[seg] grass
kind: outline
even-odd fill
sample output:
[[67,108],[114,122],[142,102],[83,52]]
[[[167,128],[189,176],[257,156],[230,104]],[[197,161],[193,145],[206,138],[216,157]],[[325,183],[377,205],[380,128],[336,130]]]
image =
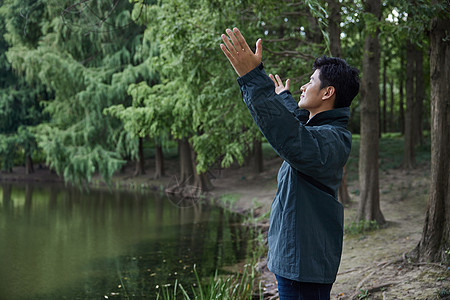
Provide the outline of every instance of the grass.
[[[404,137],[399,133],[384,133],[379,141],[379,150],[380,170],[385,171],[391,169],[397,169],[402,167],[404,150]],[[360,135],[354,134],[351,152],[347,164],[348,181],[358,180],[358,167],[360,143]],[[415,148],[415,152],[416,164],[422,164],[430,161],[430,148],[431,142],[429,133],[425,132],[424,135],[424,144]]]
[[442,288],[440,289],[436,292],[438,299],[449,299],[446,297],[450,296],[450,288]]
[[[263,235],[259,228],[255,228],[254,241],[248,250],[249,263],[240,268],[241,270],[231,275],[229,273],[222,275],[217,269],[215,274],[207,278],[200,278],[195,264],[193,270],[195,277],[195,283],[188,286],[184,286],[176,280],[173,284],[157,284],[156,300],[174,300],[178,299],[189,300],[204,300],[215,299],[219,300],[238,299],[246,300],[263,299],[263,288],[259,276],[260,272],[257,268],[257,264],[262,255],[266,252]],[[121,299],[129,299],[138,296],[149,297],[149,293],[145,292],[142,283],[130,278],[126,281],[122,280],[123,275],[119,273],[121,293],[110,293],[114,297],[120,296]],[[235,195],[230,194],[233,199]],[[252,224],[246,223],[247,226]]]
[[157,295],[157,299],[168,300],[177,299],[192,300],[203,300],[216,299],[220,300],[231,299],[255,299],[254,294],[255,284],[257,284],[259,299],[262,299],[262,291],[261,282],[256,279],[255,265],[246,265],[243,271],[232,276],[226,278],[219,276],[217,272],[205,283],[200,279],[194,265],[194,270],[197,281],[196,287],[193,286],[190,291],[186,290],[183,286],[176,281],[173,287],[162,287],[162,289]]
[[356,236],[354,235],[359,235],[372,231],[379,229],[379,226],[377,222],[373,220],[369,221],[370,220],[362,220],[358,222],[353,222],[349,224],[344,226],[344,234],[349,235]]
[[[157,295],[157,300],[173,300],[177,299],[190,300],[204,300],[215,299],[219,300],[238,299],[247,300],[258,299],[263,299],[263,290],[259,276],[260,271],[255,270],[260,258],[266,251],[263,234],[262,235],[261,230],[255,227],[255,247],[250,250],[252,255],[251,262],[245,265],[242,270],[232,275],[219,275],[217,271],[209,279],[203,280],[199,277],[194,264],[194,272],[196,279],[196,284],[189,289],[175,281],[174,285],[168,285],[162,286],[160,291]],[[233,198],[237,195],[230,194],[229,198]],[[252,225],[248,221],[243,224]]]
[[[258,260],[266,251],[261,233],[255,237],[255,246],[250,249],[252,256],[251,263],[244,265],[241,271],[237,272],[230,276],[230,274],[222,275],[216,270],[215,274],[203,280],[199,275],[195,264],[193,270],[196,280],[194,284],[188,286],[184,286],[176,280],[173,284],[160,284],[157,286],[156,299],[161,300],[173,300],[177,299],[190,300],[204,300],[215,299],[219,300],[238,299],[246,300],[259,299],[263,300],[263,288],[259,279],[259,271],[256,269]],[[122,280],[123,275],[119,273],[121,293],[110,293],[113,297],[118,296],[122,299],[127,299],[134,298],[138,296],[149,297],[149,295],[144,296],[146,293],[140,283],[130,278],[126,281]],[[137,290],[132,288],[137,287]]]
[[222,202],[224,206],[225,207],[229,209],[231,211],[234,205],[239,199],[240,195],[238,194],[228,193],[230,194],[224,194],[219,198],[220,202]]

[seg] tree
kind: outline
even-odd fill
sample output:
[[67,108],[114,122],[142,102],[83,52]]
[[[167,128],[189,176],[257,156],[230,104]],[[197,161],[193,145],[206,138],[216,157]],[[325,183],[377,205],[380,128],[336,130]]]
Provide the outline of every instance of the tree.
[[340,10],[341,6],[339,0],[332,0],[328,2],[328,32],[330,47],[330,52],[333,56],[337,57],[341,57],[341,45],[340,38],[341,32],[340,28],[341,18],[341,14]]
[[153,89],[157,89],[157,93],[145,82],[141,82],[137,84],[131,84],[128,89],[128,93],[133,99],[131,106],[125,107],[122,105],[117,105],[106,108],[104,112],[120,119],[124,126],[124,128],[133,138],[138,137],[141,139],[147,137],[155,141],[155,173],[154,178],[159,178],[164,174],[162,153],[161,148],[161,140],[167,140],[172,117],[171,107],[163,99],[166,92],[161,85],[153,85]]
[[[404,149],[403,168],[410,169],[415,166],[415,148],[416,144],[421,142],[424,118],[423,111],[423,105],[425,89],[423,74],[423,53],[421,49],[427,44],[427,38],[424,34],[426,30],[426,26],[429,22],[430,18],[433,14],[433,9],[426,1],[420,0],[402,1],[396,4],[396,9],[404,15],[399,21],[393,32],[400,44],[406,45],[406,76],[405,80],[406,100],[406,110],[404,114],[404,123],[402,129],[404,136]],[[403,80],[403,73],[400,79],[400,94],[401,100],[403,100],[403,92],[402,88]],[[402,101],[399,109],[403,109]]]
[[362,73],[361,102],[361,134],[359,163],[360,201],[358,216],[358,220],[375,220],[379,224],[385,223],[384,217],[380,209],[379,196],[378,154],[379,136],[379,101],[380,97],[379,82],[380,50],[378,36],[378,25],[381,15],[381,0],[365,0],[366,24],[366,35],[364,45],[364,53]]
[[23,162],[26,167],[25,172],[28,174],[34,172],[33,163],[33,156],[37,147],[35,136],[29,129],[45,120],[41,107],[39,104],[43,97],[45,97],[45,92],[42,86],[38,84],[29,84],[15,73],[5,54],[8,50],[10,46],[7,42],[4,37],[7,32],[7,11],[6,6],[0,6],[0,166],[3,171],[12,172],[12,168],[15,160]]
[[431,116],[432,120],[431,131],[431,176],[430,193],[422,237],[414,252],[419,260],[426,261],[449,262],[450,236],[450,189],[449,176],[450,162],[448,154],[450,150],[450,112],[448,98],[450,91],[450,48],[448,36],[448,25],[450,21],[450,11],[445,2],[436,0],[431,3],[443,10],[431,20],[430,41],[430,69],[431,91]]
[[[336,0],[328,1],[328,28],[329,46],[331,55],[335,57],[341,57],[341,45],[340,36],[341,32],[340,27],[341,20],[340,7],[341,9],[340,2]],[[347,173],[346,166],[344,166],[342,180],[341,184],[338,191],[338,199],[342,204],[346,204],[350,202],[351,198],[348,190],[347,181]]]
[[[4,5],[7,32],[5,36],[11,46],[8,50],[7,55],[14,69],[30,83],[35,83],[45,86],[47,94],[44,111],[52,120],[39,125],[33,131],[50,167],[63,175],[65,180],[85,184],[90,181],[92,174],[99,172],[107,181],[125,162],[122,157],[136,156],[137,142],[131,140],[117,119],[102,114],[103,109],[114,104],[131,102],[126,93],[129,84],[145,77],[147,69],[140,65],[143,60],[139,55],[143,28],[134,23],[131,18],[131,4],[126,1],[84,1],[76,5],[69,1],[28,1],[8,0]],[[26,12],[26,19],[22,18],[18,11]]]
[[170,137],[178,141],[179,145],[180,171],[180,182],[197,191],[207,190],[210,186],[207,175],[208,169],[219,161],[222,166],[228,166],[235,161],[242,162],[245,154],[257,133],[257,130],[240,98],[238,86],[233,84],[235,76],[229,68],[221,68],[219,62],[225,59],[219,50],[220,34],[227,25],[240,17],[238,13],[241,4],[223,3],[206,1],[193,3],[189,1],[173,0],[150,6],[142,1],[135,2],[135,11],[144,6],[145,13],[138,20],[147,26],[146,34],[151,41],[158,44],[160,55],[152,61],[160,76],[160,84],[151,87],[144,103],[143,110],[147,110],[146,116],[153,110],[158,110],[162,105],[167,108],[166,122]]
[[424,74],[423,57],[424,55],[422,47],[416,46],[415,61],[415,68],[414,73],[416,77],[415,93],[414,118],[414,128],[415,132],[413,136],[414,136],[414,145],[423,145],[423,131],[424,111],[425,89],[425,81]]
[[403,135],[405,132],[405,122],[404,101],[404,72],[403,72],[405,64],[404,62],[404,58],[402,55],[401,58],[400,69],[399,74],[400,72],[399,81],[399,107],[400,131]]
[[406,98],[405,129],[404,140],[405,138],[404,147],[404,154],[403,167],[407,169],[412,169],[415,163],[414,146],[413,136],[414,134],[414,105],[415,88],[414,81],[415,78],[414,73],[415,52],[414,45],[408,40],[406,50],[406,82],[405,86],[406,90]]

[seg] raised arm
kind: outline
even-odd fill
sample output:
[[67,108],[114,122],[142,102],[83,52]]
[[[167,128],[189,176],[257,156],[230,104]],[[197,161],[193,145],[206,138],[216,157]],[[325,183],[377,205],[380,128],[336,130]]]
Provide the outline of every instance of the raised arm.
[[290,79],[286,79],[286,84],[284,85],[279,75],[277,73],[275,76],[271,74],[269,74],[270,79],[274,82],[275,86],[275,93],[280,96],[279,98],[289,111],[294,114],[297,118],[302,119],[303,119],[310,113],[304,112],[302,115],[302,112],[298,106],[298,104],[294,99],[291,94],[289,90],[290,84]]
[[[256,124],[276,152],[288,163],[294,168],[306,175],[319,179],[323,176],[328,176],[324,170],[332,169],[346,160],[347,152],[341,151],[341,147],[345,151],[347,142],[338,131],[329,127],[329,130],[318,130],[318,127],[312,126],[305,126],[292,112],[286,105],[282,96],[286,93],[276,94],[272,80],[267,76],[262,67],[254,69],[238,80],[243,98]],[[308,111],[297,109],[301,112],[306,112]],[[307,121],[308,112],[305,116]]]
[[237,74],[241,77],[249,72],[255,68],[261,63],[262,57],[262,50],[261,39],[258,39],[256,43],[256,51],[255,53],[251,50],[238,28],[233,28],[233,31],[227,28],[226,31],[227,35],[223,34],[222,33],[221,37],[224,43],[219,45],[221,49],[235,70]]

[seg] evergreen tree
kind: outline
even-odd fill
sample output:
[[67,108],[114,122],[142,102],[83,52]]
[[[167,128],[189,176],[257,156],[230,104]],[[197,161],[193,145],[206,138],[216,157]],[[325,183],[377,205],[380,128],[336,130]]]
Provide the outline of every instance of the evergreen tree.
[[126,1],[84,1],[75,5],[70,1],[43,0],[39,1],[27,1],[12,0],[4,2],[4,15],[7,20],[7,40],[10,45],[7,55],[14,69],[24,75],[28,82],[36,82],[45,86],[48,96],[44,104],[44,110],[52,120],[38,126],[34,131],[37,137],[38,144],[44,152],[47,164],[59,173],[64,175],[65,180],[82,184],[88,182],[94,172],[99,172],[107,180],[124,162],[123,157],[136,155],[137,140],[131,138],[129,134],[123,131],[121,123],[116,119],[103,114],[103,109],[112,105],[122,103],[126,105],[131,102],[127,94],[128,85],[146,78],[148,70],[141,55],[143,28],[133,22],[131,15],[133,6]]
[[29,129],[42,122],[44,118],[39,102],[46,93],[41,86],[37,84],[29,84],[22,78],[17,76],[13,70],[5,54],[8,50],[9,46],[3,37],[6,33],[7,20],[5,18],[5,7],[0,4],[0,160],[1,170],[11,172],[14,165],[15,160],[26,165],[26,172],[30,174],[33,170],[32,158],[36,149],[36,142],[34,134]]

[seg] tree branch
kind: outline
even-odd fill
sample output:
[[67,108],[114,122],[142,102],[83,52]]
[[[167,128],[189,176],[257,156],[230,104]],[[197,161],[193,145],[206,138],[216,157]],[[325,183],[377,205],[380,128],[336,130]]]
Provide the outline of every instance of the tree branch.
[[265,51],[277,56],[290,57],[298,57],[308,59],[314,59],[314,57],[312,55],[306,54],[296,51],[287,50],[279,52],[271,51],[271,50],[266,48]]

